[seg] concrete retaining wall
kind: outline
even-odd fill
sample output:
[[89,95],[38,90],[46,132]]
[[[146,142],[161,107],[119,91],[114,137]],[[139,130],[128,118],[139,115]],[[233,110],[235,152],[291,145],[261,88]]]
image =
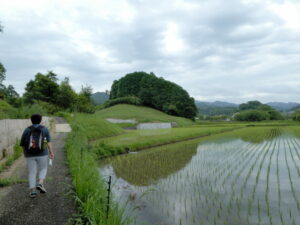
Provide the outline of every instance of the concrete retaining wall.
[[106,120],[112,123],[133,123],[134,124],[138,122],[134,119],[126,119],[128,120],[123,119],[119,119],[107,118]]
[[[28,119],[3,119],[5,120],[0,120],[0,161],[6,153],[8,155],[13,153],[13,147],[16,142],[17,139],[21,140],[20,139],[22,134],[25,128],[31,125],[31,121]],[[49,129],[50,125],[50,118],[48,117],[43,117],[42,124],[43,125],[48,127]]]
[[170,123],[141,123],[137,125],[137,129],[139,130],[152,129],[163,129],[172,128],[172,124]]

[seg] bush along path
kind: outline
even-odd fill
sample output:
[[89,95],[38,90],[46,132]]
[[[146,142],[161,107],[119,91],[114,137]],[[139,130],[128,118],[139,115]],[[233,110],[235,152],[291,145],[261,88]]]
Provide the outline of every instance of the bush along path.
[[[9,191],[0,201],[0,225],[60,225],[71,224],[72,217],[76,212],[76,208],[75,203],[70,194],[72,189],[71,183],[72,183],[68,167],[64,150],[63,150],[65,141],[64,140],[67,135],[62,129],[63,132],[59,132],[52,134],[52,141],[55,154],[55,158],[53,161],[53,165],[48,167],[47,177],[44,185],[48,192],[45,194],[38,194],[37,198],[33,199],[29,197],[28,183],[19,184],[11,186]],[[27,179],[27,168],[24,166],[21,178]],[[56,124],[63,124],[67,122],[60,118],[56,118]]]

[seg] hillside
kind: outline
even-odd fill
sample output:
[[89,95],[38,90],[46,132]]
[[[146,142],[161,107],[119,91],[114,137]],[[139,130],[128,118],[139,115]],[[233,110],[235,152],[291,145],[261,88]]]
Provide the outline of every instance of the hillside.
[[[166,80],[161,77],[158,77],[152,72],[149,74],[145,72],[136,72],[127,74],[123,77],[113,82],[110,93],[110,98],[112,101],[120,99],[125,97],[127,98],[132,96],[136,97],[141,101],[141,105],[148,106],[153,108],[164,112],[170,115],[174,115],[190,119],[194,119],[197,114],[197,109],[195,103],[194,98],[190,97],[188,92],[181,87],[177,84]],[[121,103],[131,103],[127,101]]]
[[197,107],[201,108],[202,107],[210,107],[208,106],[213,107],[238,107],[238,104],[231,103],[227,102],[218,101],[212,102],[199,101],[195,101],[195,102],[197,106]]
[[236,104],[225,102],[218,101],[212,102],[208,102],[196,101],[196,105],[200,114],[209,116],[222,115],[230,115],[234,114],[237,110],[238,105]]
[[268,102],[270,103],[265,103],[268,105],[272,107],[277,110],[284,112],[286,112],[292,110],[296,107],[300,105],[300,103],[292,102],[285,103],[283,102]]
[[124,104],[119,104],[96,112],[96,116],[97,115],[103,118],[107,118],[128,119],[135,119],[140,122],[175,122],[180,126],[184,126],[191,125],[194,123],[190,120],[185,118],[179,117],[171,116],[160,111],[156,110],[152,108],[140,106],[136,106]]

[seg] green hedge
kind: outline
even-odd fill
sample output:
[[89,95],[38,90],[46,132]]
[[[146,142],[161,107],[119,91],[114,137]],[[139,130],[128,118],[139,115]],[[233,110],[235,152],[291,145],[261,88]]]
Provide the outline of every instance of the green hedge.
[[113,106],[119,104],[124,104],[139,105],[137,106],[142,105],[142,101],[137,97],[131,96],[127,97],[122,97],[110,100],[107,100],[104,104],[104,106],[105,108]]

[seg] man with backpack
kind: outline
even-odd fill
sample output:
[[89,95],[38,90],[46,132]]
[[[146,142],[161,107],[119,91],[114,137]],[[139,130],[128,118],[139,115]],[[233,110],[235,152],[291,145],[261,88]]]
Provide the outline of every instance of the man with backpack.
[[[24,150],[24,154],[27,162],[28,172],[28,176],[30,192],[30,197],[35,198],[37,195],[37,189],[41,193],[45,193],[47,192],[43,185],[46,176],[48,163],[48,154],[50,159],[54,159],[54,155],[52,147],[50,134],[48,130],[45,126],[40,125],[42,118],[42,116],[38,114],[32,114],[31,119],[32,125],[26,128],[23,133],[21,140],[20,146],[22,146]],[[36,183],[37,167],[38,169],[38,183]]]

